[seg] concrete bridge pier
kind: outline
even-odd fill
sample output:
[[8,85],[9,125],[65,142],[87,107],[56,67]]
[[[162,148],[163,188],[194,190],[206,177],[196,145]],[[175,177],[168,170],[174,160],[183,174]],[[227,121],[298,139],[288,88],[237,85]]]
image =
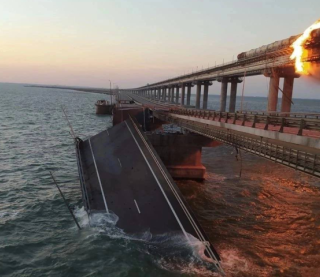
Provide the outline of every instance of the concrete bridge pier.
[[173,103],[174,103],[174,86],[172,86],[171,89],[171,95],[170,102]]
[[276,68],[271,71],[265,71],[263,76],[270,77],[270,81],[268,97],[268,104],[267,108],[269,112],[273,112],[277,111],[277,108],[279,89],[280,78],[284,78],[284,82],[283,86],[282,95],[281,112],[290,112],[291,110],[292,98],[293,90],[294,78],[298,78],[301,76],[295,73],[295,67],[289,67],[287,68]]
[[175,103],[178,104],[179,102],[179,86],[176,86],[176,90]]
[[202,136],[191,134],[187,134],[183,135],[179,134],[167,134],[148,134],[147,136],[160,158],[167,168],[173,178],[180,179],[199,179],[201,180],[205,178],[206,169],[201,162],[202,151],[202,147],[215,147],[221,145],[221,143]]
[[226,110],[227,91],[228,89],[228,80],[224,78],[221,81],[221,86],[220,103],[220,110],[221,112],[225,112]]
[[278,74],[276,73],[274,73],[274,74],[270,76],[269,89],[268,98],[268,102],[267,111],[272,112],[273,112],[277,111],[278,95],[280,79]]
[[190,106],[191,92],[192,84],[187,84],[187,106]]
[[162,100],[166,101],[167,98],[166,95],[167,92],[166,87],[163,87],[163,91]]
[[181,105],[182,107],[185,103],[185,85],[183,82],[182,84],[181,99]]
[[229,112],[235,113],[236,104],[237,88],[238,83],[240,83],[243,81],[237,78],[235,78],[231,80],[231,88],[230,97],[229,108]]
[[208,98],[209,86],[212,85],[212,82],[204,82],[204,88],[203,103],[203,109],[207,109]]
[[200,109],[201,93],[201,87],[202,83],[201,82],[197,82],[196,98],[196,106],[195,104],[196,109]]
[[158,90],[158,94],[157,99],[160,100],[161,94],[161,88],[156,89]]
[[283,91],[281,106],[281,112],[290,112],[291,110],[292,99],[293,91],[294,77],[292,76],[288,76],[284,78]]

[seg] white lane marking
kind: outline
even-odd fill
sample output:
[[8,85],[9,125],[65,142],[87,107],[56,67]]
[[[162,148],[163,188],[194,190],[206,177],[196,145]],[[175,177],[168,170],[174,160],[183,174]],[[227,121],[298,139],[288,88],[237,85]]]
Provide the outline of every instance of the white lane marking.
[[141,213],[138,205],[135,199],[134,200],[135,204],[139,214]]
[[[179,195],[176,191],[171,182],[168,178],[166,174],[164,172],[152,151],[138,128],[134,125],[134,127],[154,160],[161,172],[163,176],[166,180],[169,186],[176,197],[181,206],[190,222],[193,227],[198,235],[201,241],[203,242],[211,256],[216,262],[215,264],[216,268],[222,272],[224,272],[218,260],[213,252],[210,247],[205,244],[205,240],[202,233],[199,229],[197,225],[194,221],[188,210],[185,206]],[[132,119],[131,120],[133,123]]]
[[138,143],[131,130],[126,121],[125,122],[127,127],[133,138],[141,153],[147,164],[155,179],[168,204],[176,219],[179,225],[183,232],[189,243],[191,243],[191,242],[180,220],[170,202],[159,181],[156,176],[153,170],[143,152]]
[[118,161],[121,168],[122,166],[120,159],[118,157]]
[[96,163],[94,155],[92,148],[90,138],[89,141],[88,139],[89,143],[93,159],[93,160],[95,167],[99,183],[102,194],[103,200],[105,205],[106,211],[108,214],[109,212],[108,207],[106,201],[104,193],[101,182],[100,177]]

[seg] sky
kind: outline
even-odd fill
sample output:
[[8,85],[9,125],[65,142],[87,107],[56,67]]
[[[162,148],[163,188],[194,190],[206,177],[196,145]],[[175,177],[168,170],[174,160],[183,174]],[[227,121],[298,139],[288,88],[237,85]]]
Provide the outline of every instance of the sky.
[[[301,33],[310,25],[320,17],[320,0],[266,0],[262,1],[234,0],[68,0],[0,0],[0,82],[28,83],[99,87],[109,87],[109,80],[121,88],[137,87],[185,73],[235,59],[239,53]],[[303,77],[296,80],[294,97],[320,99],[320,85]],[[266,77],[261,76],[246,78],[246,95],[266,96]],[[219,88],[215,83],[210,89],[210,93],[219,94]]]

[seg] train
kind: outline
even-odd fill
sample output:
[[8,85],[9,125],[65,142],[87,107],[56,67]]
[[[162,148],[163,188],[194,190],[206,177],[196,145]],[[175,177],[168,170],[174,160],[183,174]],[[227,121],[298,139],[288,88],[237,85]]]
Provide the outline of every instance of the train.
[[[286,39],[273,42],[273,43],[259,47],[260,48],[253,49],[249,51],[240,53],[237,57],[239,62],[240,61],[253,58],[255,58],[271,54],[278,51],[285,50],[289,49],[289,48],[301,34],[300,35],[292,36]],[[320,29],[316,29],[311,33],[311,37],[310,38],[306,43],[308,44],[312,44],[316,42],[320,42]]]

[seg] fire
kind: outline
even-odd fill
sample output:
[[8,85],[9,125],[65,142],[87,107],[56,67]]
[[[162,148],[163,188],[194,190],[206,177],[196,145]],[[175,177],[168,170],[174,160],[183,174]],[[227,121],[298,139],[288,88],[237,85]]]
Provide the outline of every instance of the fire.
[[302,57],[305,50],[303,45],[310,37],[312,31],[320,28],[320,20],[319,20],[305,30],[303,34],[291,45],[294,50],[291,56],[290,57],[292,60],[295,59],[295,64],[296,72],[303,73],[307,73],[307,71],[302,61]]

